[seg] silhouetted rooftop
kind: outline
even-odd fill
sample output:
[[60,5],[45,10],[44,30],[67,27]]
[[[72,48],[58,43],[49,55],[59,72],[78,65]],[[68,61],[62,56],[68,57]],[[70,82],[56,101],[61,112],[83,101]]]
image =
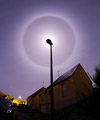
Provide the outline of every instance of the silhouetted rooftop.
[[62,75],[56,80],[54,81],[53,85],[55,85],[65,80],[66,79],[67,79],[72,76],[74,72],[75,72],[77,68],[80,64],[77,65]]

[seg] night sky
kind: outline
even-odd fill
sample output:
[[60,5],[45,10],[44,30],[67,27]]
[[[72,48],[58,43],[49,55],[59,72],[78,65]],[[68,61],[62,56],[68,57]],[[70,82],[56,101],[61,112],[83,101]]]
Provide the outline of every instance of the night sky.
[[53,43],[53,54],[54,76],[54,80],[58,78],[58,76],[63,74],[76,65],[80,63],[87,73],[88,71],[92,76],[94,73],[94,68],[100,61],[100,0],[0,0],[0,91],[10,95],[17,99],[20,94],[22,97],[22,99],[25,99],[37,90],[44,86],[45,87],[49,86],[50,82],[50,72],[49,68],[50,60],[49,62],[50,56],[50,46],[46,43],[46,39],[50,38]]

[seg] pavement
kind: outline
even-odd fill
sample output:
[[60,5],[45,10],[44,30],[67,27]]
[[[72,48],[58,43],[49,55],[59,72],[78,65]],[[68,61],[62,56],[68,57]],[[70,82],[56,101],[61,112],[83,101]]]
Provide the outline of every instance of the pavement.
[[17,110],[14,120],[33,120],[31,116],[32,116],[32,112],[27,111],[22,109],[23,110]]

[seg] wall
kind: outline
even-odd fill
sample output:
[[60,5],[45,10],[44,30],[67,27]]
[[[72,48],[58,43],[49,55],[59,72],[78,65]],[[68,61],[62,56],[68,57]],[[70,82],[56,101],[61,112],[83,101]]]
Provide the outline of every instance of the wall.
[[77,70],[75,72],[73,77],[74,79],[75,90],[76,88],[75,92],[76,90],[77,99],[78,101],[82,99],[87,96],[90,96],[93,92],[93,88],[92,83],[84,70],[80,65]]

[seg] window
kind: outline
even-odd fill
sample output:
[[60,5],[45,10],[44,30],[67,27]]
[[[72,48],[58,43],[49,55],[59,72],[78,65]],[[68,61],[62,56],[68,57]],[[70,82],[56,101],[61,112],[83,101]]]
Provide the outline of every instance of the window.
[[62,96],[66,96],[67,94],[66,88],[66,84],[62,84]]

